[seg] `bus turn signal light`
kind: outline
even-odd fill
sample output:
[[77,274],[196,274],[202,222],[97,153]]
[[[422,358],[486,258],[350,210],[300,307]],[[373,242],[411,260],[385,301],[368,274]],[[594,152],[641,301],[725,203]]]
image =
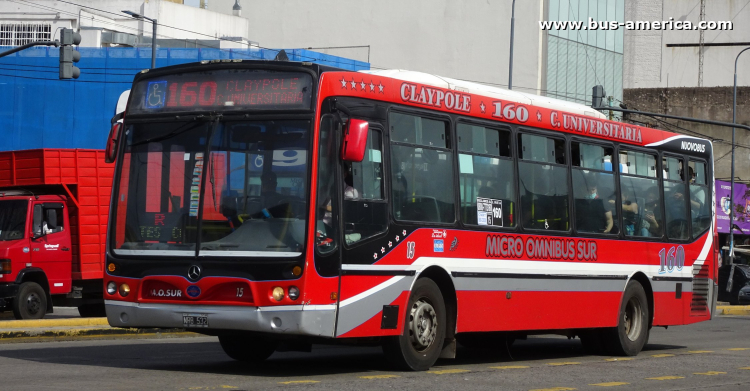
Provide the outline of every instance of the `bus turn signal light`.
[[116,270],[116,265],[113,263],[109,263],[107,269],[110,273],[115,272]]
[[302,272],[302,268],[298,265],[293,267],[292,272],[293,276],[298,277],[300,276]]

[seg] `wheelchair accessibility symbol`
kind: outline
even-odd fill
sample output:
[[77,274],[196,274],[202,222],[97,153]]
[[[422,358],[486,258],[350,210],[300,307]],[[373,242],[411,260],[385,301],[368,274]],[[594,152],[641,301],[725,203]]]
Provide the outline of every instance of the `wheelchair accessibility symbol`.
[[164,107],[166,99],[167,81],[155,81],[153,82],[149,82],[145,99],[145,107],[148,109],[158,109]]

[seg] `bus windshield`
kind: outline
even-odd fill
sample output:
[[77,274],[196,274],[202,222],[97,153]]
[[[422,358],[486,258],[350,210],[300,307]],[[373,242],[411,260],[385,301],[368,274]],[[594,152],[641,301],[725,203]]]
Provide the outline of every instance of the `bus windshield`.
[[20,239],[24,238],[25,227],[28,205],[28,201],[24,200],[7,200],[3,201],[0,201],[0,241],[7,241]]
[[307,210],[308,158],[310,122],[306,120],[227,121],[213,120],[176,123],[152,123],[131,125],[126,129],[125,146],[115,206],[114,251],[122,255],[225,256],[289,257],[300,255],[303,249]]

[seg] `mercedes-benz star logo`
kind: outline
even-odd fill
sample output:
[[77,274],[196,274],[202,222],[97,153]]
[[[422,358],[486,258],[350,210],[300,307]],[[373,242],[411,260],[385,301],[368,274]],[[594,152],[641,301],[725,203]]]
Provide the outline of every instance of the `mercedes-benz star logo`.
[[201,269],[198,265],[194,265],[189,268],[188,273],[187,275],[189,279],[195,281],[199,279],[201,275]]

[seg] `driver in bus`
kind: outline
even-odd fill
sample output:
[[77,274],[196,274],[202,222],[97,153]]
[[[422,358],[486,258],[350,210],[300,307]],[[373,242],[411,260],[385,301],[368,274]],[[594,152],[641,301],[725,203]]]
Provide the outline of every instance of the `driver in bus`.
[[269,208],[275,206],[279,204],[283,197],[281,194],[276,191],[277,185],[277,176],[273,171],[269,171],[261,174],[261,196],[264,209],[265,208]]

